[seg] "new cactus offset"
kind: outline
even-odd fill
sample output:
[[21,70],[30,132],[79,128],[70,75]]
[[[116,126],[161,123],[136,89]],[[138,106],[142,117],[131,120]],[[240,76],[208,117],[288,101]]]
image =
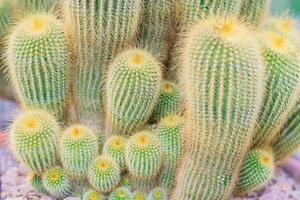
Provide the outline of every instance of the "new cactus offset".
[[44,187],[42,181],[42,176],[39,175],[33,172],[30,172],[28,175],[29,182],[30,184],[37,192],[47,194],[47,192]]
[[148,200],[146,198],[146,194],[144,192],[140,191],[139,192],[138,190],[133,193],[133,198],[131,199],[136,200]]
[[183,39],[181,53],[179,58],[181,71],[179,79],[184,93],[186,103],[185,122],[186,127],[185,138],[185,150],[177,176],[177,183],[170,198],[183,200],[194,199],[228,199],[233,189],[237,175],[253,135],[252,130],[262,101],[264,84],[264,68],[261,53],[252,32],[237,19],[230,17],[211,17],[196,24]]
[[73,125],[65,130],[62,136],[60,143],[60,154],[62,165],[66,171],[69,176],[77,179],[84,178],[91,163],[98,153],[98,147],[97,138],[95,134],[88,128],[81,125]]
[[254,191],[261,188],[262,187],[269,181],[270,181],[274,174],[275,167],[273,153],[270,151],[268,151],[260,149],[256,149],[249,152],[245,159],[240,171],[239,179],[236,185],[235,194],[238,195],[243,195]]
[[57,137],[59,132],[59,128],[57,123],[53,117],[46,112],[39,110],[31,111],[25,112],[18,116],[12,125],[10,132],[10,141],[17,157],[21,159],[25,164],[35,172],[42,172],[47,169],[57,164],[58,159],[57,152]]
[[254,147],[261,147],[269,145],[278,137],[280,129],[282,129],[283,125],[287,121],[288,115],[292,110],[296,104],[299,98],[300,71],[300,67],[298,55],[298,48],[282,34],[270,31],[265,31],[262,35],[261,40],[263,44],[263,55],[265,59],[266,67],[266,86],[263,104],[257,122],[253,144]]
[[62,23],[52,15],[44,13],[39,13],[28,16],[17,25],[13,30],[8,40],[7,57],[10,75],[10,77],[17,91],[18,97],[22,105],[28,108],[44,108],[62,117],[68,95],[68,79],[69,57],[69,51],[67,42]]
[[90,189],[84,193],[82,197],[83,200],[106,200],[105,196],[96,190]]
[[125,51],[116,57],[112,64],[108,73],[106,89],[106,96],[107,94],[106,103],[107,103],[106,124],[107,134],[123,134],[130,135],[142,128],[146,125],[147,121],[151,115],[155,105],[159,96],[159,91],[162,78],[161,66],[150,53],[141,49],[130,49]]
[[147,200],[166,200],[168,199],[168,195],[166,191],[162,188],[154,188],[148,195]]
[[132,196],[131,192],[126,188],[124,187],[120,187],[118,188],[110,194],[109,199],[110,200],[132,200]]

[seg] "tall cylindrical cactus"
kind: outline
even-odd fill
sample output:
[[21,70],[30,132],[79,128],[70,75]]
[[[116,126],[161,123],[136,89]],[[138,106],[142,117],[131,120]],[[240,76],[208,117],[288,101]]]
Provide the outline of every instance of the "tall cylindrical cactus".
[[162,80],[161,66],[150,53],[141,49],[130,49],[120,54],[114,61],[110,67],[107,80],[106,91],[106,108],[107,106],[106,115],[106,124],[107,134],[124,134],[129,135],[134,134],[134,132],[144,127],[152,113],[153,110],[159,96],[160,85]]
[[66,0],[64,3],[64,10],[67,27],[71,30],[70,34],[73,47],[73,51],[75,58],[74,63],[75,67],[74,72],[74,91],[77,108],[80,113],[83,117],[89,117],[94,113],[101,113],[103,105],[103,90],[105,70],[109,61],[126,45],[132,43],[138,29],[141,10],[141,0],[81,0]]
[[185,37],[182,43],[183,47],[179,58],[180,62],[181,74],[179,75],[186,102],[185,123],[186,127],[185,138],[185,149],[177,177],[177,183],[170,198],[183,200],[196,199],[227,199],[232,191],[244,157],[253,135],[252,130],[262,101],[264,84],[263,80],[264,70],[261,53],[253,33],[248,28],[235,18],[211,17],[196,24]]
[[65,108],[68,95],[68,78],[69,56],[69,50],[62,23],[53,15],[40,13],[38,14],[30,15],[20,22],[13,30],[8,40],[7,57],[9,68],[9,74],[16,89],[22,105],[26,107],[44,108],[62,117]]
[[261,42],[262,41],[263,54],[266,65],[266,83],[264,100],[258,119],[253,142],[253,147],[260,147],[267,146],[277,138],[280,130],[282,128],[288,117],[289,112],[293,109],[299,98],[300,72],[300,66],[298,56],[298,49],[283,35],[271,31],[267,31],[262,34]]
[[266,15],[267,17],[270,1],[271,0],[242,0],[240,15],[241,19],[246,21],[255,26],[261,26],[265,21]]
[[15,151],[15,154],[30,168],[35,172],[42,172],[47,169],[57,164],[58,159],[57,152],[57,147],[59,128],[57,123],[53,117],[46,112],[37,110],[39,111],[28,111],[18,116],[12,125],[10,132],[10,140],[12,147]]

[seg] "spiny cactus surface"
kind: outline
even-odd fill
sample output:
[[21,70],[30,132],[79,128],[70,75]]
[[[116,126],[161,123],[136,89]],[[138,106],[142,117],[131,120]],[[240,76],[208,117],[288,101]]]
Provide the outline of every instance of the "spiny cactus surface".
[[131,192],[126,188],[124,187],[120,187],[118,188],[110,194],[109,199],[110,200],[132,200],[132,196]]
[[47,194],[47,192],[43,185],[42,180],[42,176],[39,175],[33,172],[30,172],[28,175],[29,182],[32,187],[38,192],[40,193]]
[[259,26],[263,24],[268,13],[269,6],[270,2],[270,0],[242,0],[240,15],[241,18],[246,21],[255,26]]
[[167,200],[168,198],[167,192],[162,188],[154,188],[148,195],[147,200]]
[[0,0],[0,37],[2,37],[6,34],[8,30],[7,30],[9,26],[12,19],[13,12],[12,3],[10,0]]
[[84,193],[82,197],[83,200],[104,200],[106,199],[104,195],[97,191],[97,190],[90,189]]

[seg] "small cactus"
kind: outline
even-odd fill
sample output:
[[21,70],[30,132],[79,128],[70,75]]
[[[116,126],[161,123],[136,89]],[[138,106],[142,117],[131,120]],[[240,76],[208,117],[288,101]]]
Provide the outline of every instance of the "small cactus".
[[120,187],[118,188],[111,193],[109,197],[109,200],[132,200],[132,195],[130,191],[125,187]]
[[179,90],[175,84],[169,81],[164,81],[162,84],[159,99],[154,111],[154,119],[159,120],[171,114],[177,115],[175,114],[180,114],[181,110],[181,96]]
[[43,185],[42,180],[42,176],[39,175],[33,172],[30,172],[28,175],[29,182],[32,187],[38,192],[40,193],[47,194],[47,192]]
[[141,49],[131,49],[122,53],[117,57],[109,68],[106,88],[107,100],[107,114],[106,118],[107,122],[106,126],[108,134],[120,134],[131,135],[136,131],[142,129],[146,125],[147,121],[151,115],[155,105],[159,96],[159,90],[162,78],[161,66],[150,53]]
[[158,138],[150,131],[142,131],[133,136],[128,140],[125,153],[126,155],[126,163],[128,167],[130,174],[140,179],[148,179],[156,176],[160,168],[162,160],[162,156],[161,145]]
[[88,178],[91,185],[95,189],[105,193],[111,191],[117,186],[120,181],[120,169],[115,160],[109,156],[100,156],[96,158],[95,158],[90,167],[88,173]]
[[147,200],[168,200],[168,195],[166,191],[162,188],[154,188],[148,195]]
[[60,155],[62,164],[66,172],[70,177],[78,179],[84,178],[91,163],[98,153],[98,147],[97,138],[95,134],[88,128],[81,125],[74,125],[64,130],[60,143]]
[[84,193],[82,197],[82,200],[106,200],[105,196],[96,190],[90,189]]
[[262,187],[269,181],[270,181],[274,174],[275,165],[274,162],[273,153],[265,150],[257,149],[256,150],[250,151],[246,157],[240,171],[239,179],[236,185],[235,194],[239,195],[243,195],[254,191],[261,188]]
[[39,110],[25,112],[18,116],[12,125],[10,132],[10,141],[17,157],[21,159],[27,166],[35,172],[42,172],[48,168],[56,165],[58,159],[57,152],[57,137],[59,132],[59,128],[57,123],[53,117],[46,112]]
[[61,22],[56,17],[49,14],[38,13],[29,16],[22,20],[13,30],[8,41],[7,56],[9,75],[17,91],[18,97],[23,107],[30,108],[40,108],[47,109],[61,117],[64,115],[63,111],[65,111],[69,87],[68,89],[69,58],[70,54],[63,26]]
[[69,179],[64,171],[61,167],[54,167],[49,169],[43,174],[42,179],[43,186],[44,186],[48,193],[55,197],[60,198],[65,197],[71,194],[72,190],[71,184]]
[[147,200],[146,197],[147,197],[145,193],[141,191],[138,190],[133,193],[133,198],[131,199],[136,200]]
[[125,171],[126,170],[125,155],[125,147],[127,140],[125,137],[121,136],[112,136],[106,141],[103,149],[103,153],[109,155],[116,160],[117,163],[120,167],[121,171]]

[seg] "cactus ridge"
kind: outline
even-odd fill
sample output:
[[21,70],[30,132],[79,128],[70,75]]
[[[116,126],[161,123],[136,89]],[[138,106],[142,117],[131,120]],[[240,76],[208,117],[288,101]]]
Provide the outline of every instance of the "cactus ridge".
[[0,3],[0,37],[3,37],[7,32],[7,30],[10,24],[12,17],[12,4],[10,0],[1,0]]
[[270,5],[270,0],[254,0],[256,1],[248,0],[242,0],[241,8],[240,12],[240,16],[243,20],[244,19],[251,24],[255,26],[259,26],[263,24],[268,13],[269,3]]

